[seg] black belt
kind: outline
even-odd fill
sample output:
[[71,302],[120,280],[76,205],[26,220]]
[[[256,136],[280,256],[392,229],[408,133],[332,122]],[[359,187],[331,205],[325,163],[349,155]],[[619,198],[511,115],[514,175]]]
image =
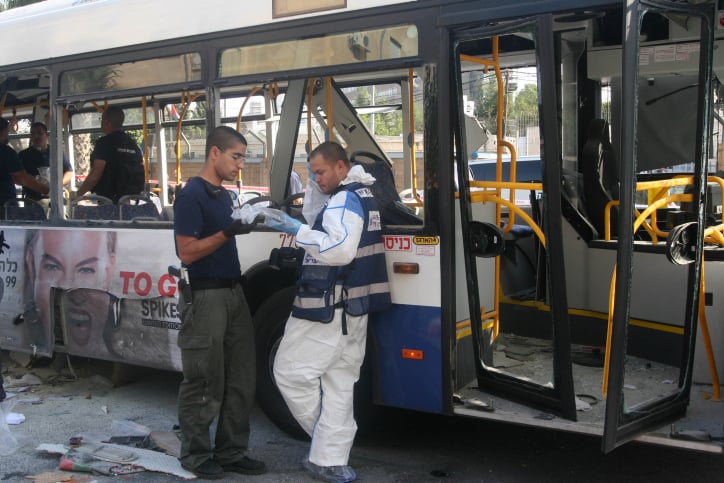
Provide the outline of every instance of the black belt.
[[240,283],[240,279],[220,279],[217,278],[213,279],[203,279],[195,280],[191,281],[190,286],[192,291],[203,290],[217,289],[228,288],[233,288],[236,284]]

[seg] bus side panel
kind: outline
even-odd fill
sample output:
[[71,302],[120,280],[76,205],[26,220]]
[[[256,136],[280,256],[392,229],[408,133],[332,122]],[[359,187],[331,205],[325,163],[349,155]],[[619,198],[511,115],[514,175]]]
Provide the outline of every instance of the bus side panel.
[[439,307],[430,307],[395,304],[390,310],[370,316],[370,322],[377,352],[378,396],[376,403],[397,407],[438,413],[442,412],[442,392],[441,311]]
[[23,289],[26,277],[24,263],[25,230],[2,227],[0,231],[0,346],[7,349],[23,347],[27,351],[29,345],[25,327],[21,322],[24,309],[24,302]]
[[[176,279],[167,273],[168,266],[177,263],[171,230],[140,231],[136,230],[110,230],[102,228],[15,228],[5,227],[0,229],[4,249],[0,266],[4,289],[1,294],[0,332],[2,348],[48,356],[54,352],[56,341],[62,341],[63,349],[72,354],[170,369],[180,369],[180,360],[176,340],[180,325]],[[153,256],[148,250],[153,247]]]

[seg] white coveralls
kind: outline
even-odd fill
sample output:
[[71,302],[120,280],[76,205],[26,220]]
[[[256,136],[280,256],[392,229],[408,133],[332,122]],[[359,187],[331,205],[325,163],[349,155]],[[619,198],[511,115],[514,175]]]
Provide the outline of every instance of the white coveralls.
[[[367,314],[356,316],[346,315],[348,335],[342,333],[341,318],[343,308],[335,309],[334,319],[329,323],[305,320],[290,316],[274,362],[274,374],[278,387],[292,414],[312,439],[308,461],[320,466],[336,466],[347,465],[357,427],[353,412],[353,387],[359,377],[360,367],[364,359],[367,329]],[[296,243],[320,263],[335,266],[346,265],[354,260],[364,227],[364,219],[358,214],[361,206],[356,196],[342,190],[330,199],[323,216],[323,226],[326,232],[312,230],[309,225],[302,225],[296,235]],[[354,166],[341,183],[360,182],[369,186],[375,179],[358,166]],[[349,209],[351,203],[358,203],[357,209]],[[335,301],[340,299],[338,286]]]

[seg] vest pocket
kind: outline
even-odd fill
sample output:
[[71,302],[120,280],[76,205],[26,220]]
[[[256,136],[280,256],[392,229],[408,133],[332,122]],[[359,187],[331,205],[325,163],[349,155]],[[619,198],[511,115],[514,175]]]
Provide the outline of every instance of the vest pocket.
[[328,323],[333,320],[335,307],[334,298],[336,271],[333,267],[322,266],[311,269],[305,268],[302,279],[299,280],[297,286],[297,294],[294,301],[292,309],[292,315],[298,318]]

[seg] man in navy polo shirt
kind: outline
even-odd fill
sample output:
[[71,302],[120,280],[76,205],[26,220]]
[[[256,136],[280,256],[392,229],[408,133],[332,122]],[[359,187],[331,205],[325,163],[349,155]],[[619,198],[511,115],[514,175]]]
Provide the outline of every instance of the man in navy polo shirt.
[[47,182],[43,182],[35,178],[26,172],[16,152],[8,145],[9,137],[9,123],[5,118],[0,118],[0,213],[4,219],[4,205],[8,201],[16,198],[16,189],[15,185],[20,185],[26,188],[32,189],[43,194],[47,194],[50,191]]
[[[188,272],[189,290],[182,290],[180,295],[182,325],[178,337],[184,377],[179,389],[179,419],[182,441],[179,459],[183,467],[202,478],[215,479],[223,477],[225,471],[246,474],[260,474],[266,471],[265,463],[245,456],[250,434],[249,417],[255,395],[255,348],[253,323],[240,281],[241,271],[235,236],[249,233],[254,225],[232,219],[232,200],[221,182],[236,180],[243,165],[248,143],[241,134],[225,125],[212,129],[207,138],[205,163],[197,177],[191,178],[177,196],[174,205],[174,230],[177,253]],[[209,426],[218,415],[218,423],[213,447],[209,437]]]

